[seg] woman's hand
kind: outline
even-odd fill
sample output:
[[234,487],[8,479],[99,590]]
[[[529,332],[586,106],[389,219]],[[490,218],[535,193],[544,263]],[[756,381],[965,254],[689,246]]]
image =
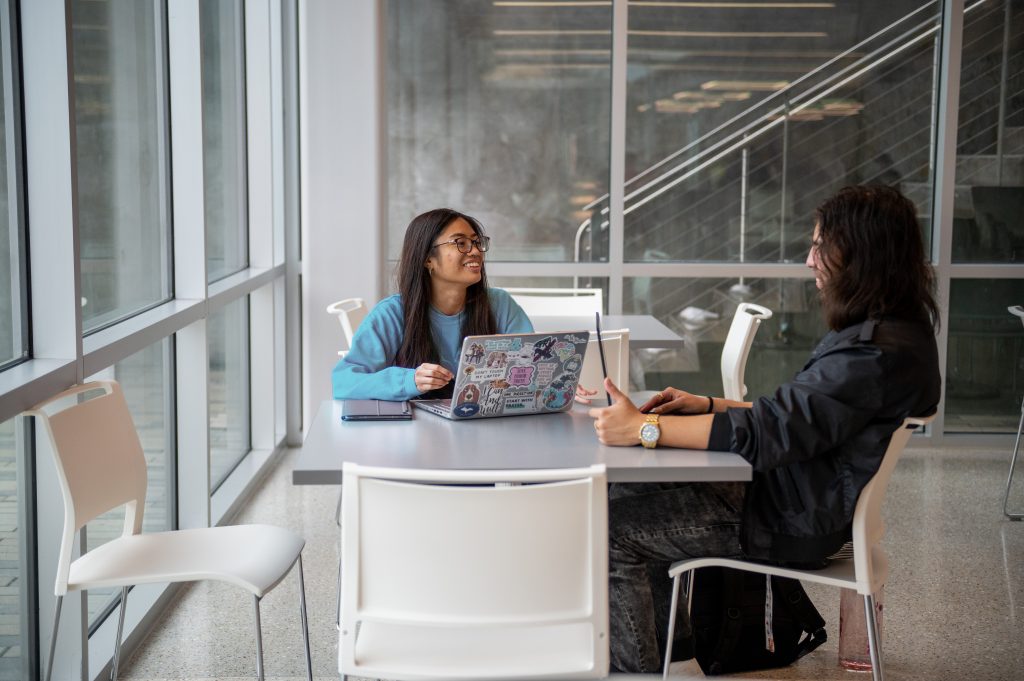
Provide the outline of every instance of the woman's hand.
[[416,388],[421,394],[444,387],[452,380],[453,376],[451,372],[443,366],[435,364],[424,363],[415,369],[414,379]]
[[644,415],[636,408],[626,395],[621,392],[609,378],[604,381],[605,390],[612,396],[613,406],[602,408],[593,408],[589,410],[589,415],[595,419],[595,427],[598,438],[604,445],[627,446],[639,444],[639,432],[646,419]]
[[709,402],[707,397],[694,395],[678,389],[667,387],[655,395],[640,407],[640,411],[646,413],[668,414],[672,413],[681,414],[702,414],[707,413]]

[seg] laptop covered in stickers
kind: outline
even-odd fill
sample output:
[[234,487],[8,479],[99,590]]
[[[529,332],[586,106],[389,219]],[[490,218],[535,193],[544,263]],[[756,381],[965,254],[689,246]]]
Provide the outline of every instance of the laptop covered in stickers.
[[564,412],[572,407],[590,334],[587,330],[557,333],[507,334],[465,337],[462,347],[451,399],[428,399],[411,401],[415,407],[454,420]]

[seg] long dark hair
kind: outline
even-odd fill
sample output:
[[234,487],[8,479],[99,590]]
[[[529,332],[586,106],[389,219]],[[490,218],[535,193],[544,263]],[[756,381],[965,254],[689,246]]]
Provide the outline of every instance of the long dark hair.
[[934,297],[934,273],[925,255],[921,232],[914,204],[893,187],[879,186],[848,186],[820,205],[815,212],[815,219],[820,231],[818,251],[820,266],[826,275],[820,292],[826,321],[831,329],[838,330],[871,318],[891,317],[926,321],[937,327],[939,316]]
[[[430,256],[436,240],[450,223],[460,218],[467,222],[478,236],[484,236],[484,230],[479,221],[470,216],[448,208],[440,208],[423,213],[412,220],[406,230],[401,256],[397,271],[397,282],[402,301],[404,320],[404,337],[396,359],[397,366],[414,368],[425,362],[438,363],[440,358],[432,336],[430,324],[431,280],[426,268],[426,262]],[[481,262],[481,279],[467,289],[461,332],[462,336],[496,334],[497,323],[489,302],[485,268]]]

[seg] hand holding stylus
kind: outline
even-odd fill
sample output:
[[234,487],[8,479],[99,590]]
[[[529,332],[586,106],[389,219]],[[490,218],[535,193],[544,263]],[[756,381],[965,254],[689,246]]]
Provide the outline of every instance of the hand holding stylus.
[[606,378],[604,382],[604,387],[612,400],[612,406],[600,408],[591,408],[588,413],[595,421],[594,425],[598,438],[604,445],[627,446],[639,444],[639,431],[645,420],[644,416],[630,400],[628,396],[622,393],[612,381]]

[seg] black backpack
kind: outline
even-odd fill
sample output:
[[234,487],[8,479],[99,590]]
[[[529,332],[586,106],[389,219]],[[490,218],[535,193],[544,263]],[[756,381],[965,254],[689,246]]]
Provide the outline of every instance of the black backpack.
[[[797,580],[719,567],[696,569],[691,615],[696,659],[706,676],[786,666],[818,647],[827,640],[824,621]],[[772,586],[770,599],[767,587],[769,579]]]

